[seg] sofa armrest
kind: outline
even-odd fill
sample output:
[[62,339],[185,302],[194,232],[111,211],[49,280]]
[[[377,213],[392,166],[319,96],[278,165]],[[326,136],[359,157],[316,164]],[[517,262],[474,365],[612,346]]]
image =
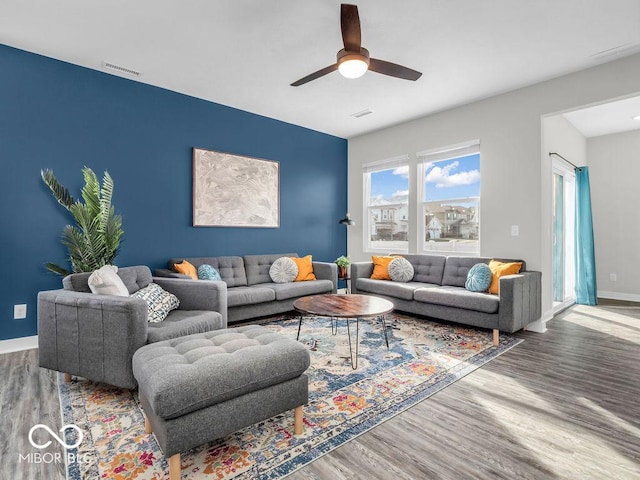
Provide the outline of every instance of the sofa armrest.
[[530,323],[541,317],[541,272],[537,271],[526,271],[518,274],[503,276],[500,279],[499,331],[512,333],[525,327]]
[[372,262],[352,262],[350,266],[351,284],[351,293],[358,293],[357,286],[357,278],[370,278],[373,272],[374,266]]
[[131,370],[131,359],[135,351],[147,343],[147,302],[138,298],[103,295],[65,290],[39,291],[37,320],[38,325],[39,363],[43,367],[89,378],[125,388],[134,388],[136,383]]
[[206,310],[219,312],[222,316],[226,328],[227,316],[227,284],[223,281],[194,280],[190,278],[186,280],[174,278],[153,277],[153,281],[163,288],[177,297],[180,302],[179,310]]
[[333,284],[333,293],[337,293],[337,284],[338,280],[337,265],[332,262],[322,262],[314,261],[312,262],[314,274],[317,279],[322,279],[331,280]]
[[169,269],[155,269],[154,272],[154,276],[157,277],[178,278],[183,279],[194,280],[188,275],[183,274],[176,272],[175,272]]

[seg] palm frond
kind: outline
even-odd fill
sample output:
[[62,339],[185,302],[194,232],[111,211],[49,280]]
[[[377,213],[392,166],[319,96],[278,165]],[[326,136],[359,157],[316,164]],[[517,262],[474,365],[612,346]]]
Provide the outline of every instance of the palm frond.
[[82,172],[84,177],[85,183],[81,193],[86,205],[90,210],[94,216],[100,214],[100,185],[96,175],[89,167],[83,167]]
[[112,207],[111,205],[114,187],[113,180],[106,170],[104,173],[102,186],[100,194],[100,207],[101,223],[100,227],[102,232],[105,232],[109,218],[112,213]]
[[50,262],[47,262],[45,265],[46,269],[53,273],[63,276],[66,276],[72,273],[72,272],[64,268]]
[[41,170],[41,176],[46,185],[49,187],[57,201],[61,205],[68,210],[70,206],[74,204],[75,201],[67,189],[60,184],[51,169]]

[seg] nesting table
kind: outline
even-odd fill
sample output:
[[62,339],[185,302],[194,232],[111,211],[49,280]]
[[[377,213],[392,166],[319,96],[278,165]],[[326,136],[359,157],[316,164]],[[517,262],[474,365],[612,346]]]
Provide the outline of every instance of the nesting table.
[[[343,295],[337,294],[322,294],[303,297],[296,300],[293,305],[294,309],[300,314],[300,318],[297,337],[298,340],[304,315],[312,315],[331,318],[333,335],[337,333],[337,319],[346,318],[351,364],[353,369],[357,369],[358,363],[359,331],[359,320],[369,318],[380,318],[387,348],[389,348],[385,319],[385,315],[393,310],[394,306],[392,302],[378,297],[358,294]],[[352,341],[350,331],[350,321],[356,323],[355,348],[352,347]]]

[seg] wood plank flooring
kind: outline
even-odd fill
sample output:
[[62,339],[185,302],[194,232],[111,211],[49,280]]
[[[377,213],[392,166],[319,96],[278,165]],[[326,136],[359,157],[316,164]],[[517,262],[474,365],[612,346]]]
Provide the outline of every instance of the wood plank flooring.
[[[517,336],[526,339],[523,343],[435,395],[290,475],[290,480],[377,479],[401,480],[408,479],[581,479],[640,479],[640,306],[607,303],[597,307],[576,306],[565,311],[547,324],[548,333],[519,332]],[[0,479],[64,479],[61,465],[35,465],[18,462],[18,453],[31,451],[27,438],[28,430],[37,422],[60,426],[59,406],[52,373],[37,367],[37,350],[0,355],[0,458]]]

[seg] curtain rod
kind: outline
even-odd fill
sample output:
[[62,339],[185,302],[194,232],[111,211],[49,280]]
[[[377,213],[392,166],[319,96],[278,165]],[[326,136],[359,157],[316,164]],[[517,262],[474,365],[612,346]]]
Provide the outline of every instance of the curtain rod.
[[571,165],[576,169],[580,169],[582,167],[579,167],[572,162],[567,159],[561,155],[556,152],[549,152],[549,156],[555,155],[555,156],[559,157],[564,160]]

